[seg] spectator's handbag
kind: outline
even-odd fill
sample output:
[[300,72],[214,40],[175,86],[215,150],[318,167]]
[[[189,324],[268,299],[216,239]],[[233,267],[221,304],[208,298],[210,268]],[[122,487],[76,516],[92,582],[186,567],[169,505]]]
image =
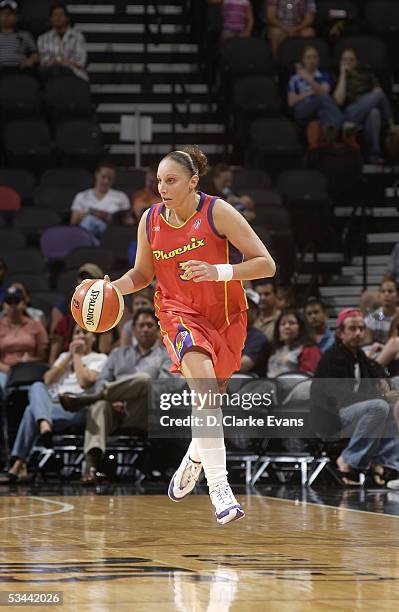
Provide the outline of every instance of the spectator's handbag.
[[35,382],[42,381],[44,373],[49,369],[49,364],[41,362],[22,362],[11,367],[8,376],[6,384],[7,388],[16,387],[33,384]]
[[397,159],[399,156],[399,125],[394,125],[387,133],[385,140],[385,151],[387,155],[391,158]]

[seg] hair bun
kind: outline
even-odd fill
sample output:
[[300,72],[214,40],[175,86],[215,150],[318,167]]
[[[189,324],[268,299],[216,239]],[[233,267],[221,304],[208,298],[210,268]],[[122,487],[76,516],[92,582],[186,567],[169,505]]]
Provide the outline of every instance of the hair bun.
[[208,170],[208,161],[206,156],[202,150],[196,145],[192,145],[182,149],[188,154],[189,154],[194,164],[198,170],[198,175],[200,177],[206,174]]

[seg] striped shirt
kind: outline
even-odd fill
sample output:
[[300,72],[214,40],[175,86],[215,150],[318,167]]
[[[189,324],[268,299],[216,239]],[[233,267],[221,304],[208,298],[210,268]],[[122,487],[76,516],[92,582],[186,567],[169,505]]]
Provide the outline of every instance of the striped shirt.
[[36,52],[36,46],[33,38],[31,34],[25,31],[17,31],[13,32],[0,32],[0,66],[19,66],[34,53]]
[[38,48],[40,55],[40,62],[42,67],[51,62],[58,60],[71,60],[77,63],[80,67],[69,66],[76,76],[88,80],[87,72],[84,69],[87,59],[87,54],[84,37],[80,32],[73,28],[68,28],[62,37],[53,29],[38,37]]
[[223,30],[233,32],[241,32],[246,31],[248,19],[247,17],[249,4],[250,4],[249,0],[224,0],[223,9]]

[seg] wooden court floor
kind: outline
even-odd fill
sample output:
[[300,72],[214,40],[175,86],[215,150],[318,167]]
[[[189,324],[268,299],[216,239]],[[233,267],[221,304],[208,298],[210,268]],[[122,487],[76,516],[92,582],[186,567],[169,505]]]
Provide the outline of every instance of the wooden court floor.
[[97,496],[91,492],[85,495],[45,497],[11,494],[0,497],[0,591],[63,591],[63,607],[31,606],[25,609],[36,610],[160,612],[267,612],[385,610],[399,610],[399,517],[251,495],[238,496],[248,513],[244,520],[222,527],[216,526],[208,496],[195,495],[178,504],[170,502],[165,495]]

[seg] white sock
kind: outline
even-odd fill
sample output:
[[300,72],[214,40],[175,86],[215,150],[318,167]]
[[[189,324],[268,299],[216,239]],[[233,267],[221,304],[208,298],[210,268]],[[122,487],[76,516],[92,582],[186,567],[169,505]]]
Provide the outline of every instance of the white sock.
[[[197,450],[201,460],[209,489],[211,490],[220,483],[227,484],[226,453],[224,439],[222,421],[222,409],[209,409],[200,412],[204,418],[208,415],[216,416],[219,422],[210,429],[206,429],[207,432],[212,433],[214,437],[200,437],[194,438]],[[197,435],[201,429],[197,429]]]
[[201,460],[197,445],[197,439],[192,439],[188,449],[189,456],[192,461],[199,463],[201,462]]

